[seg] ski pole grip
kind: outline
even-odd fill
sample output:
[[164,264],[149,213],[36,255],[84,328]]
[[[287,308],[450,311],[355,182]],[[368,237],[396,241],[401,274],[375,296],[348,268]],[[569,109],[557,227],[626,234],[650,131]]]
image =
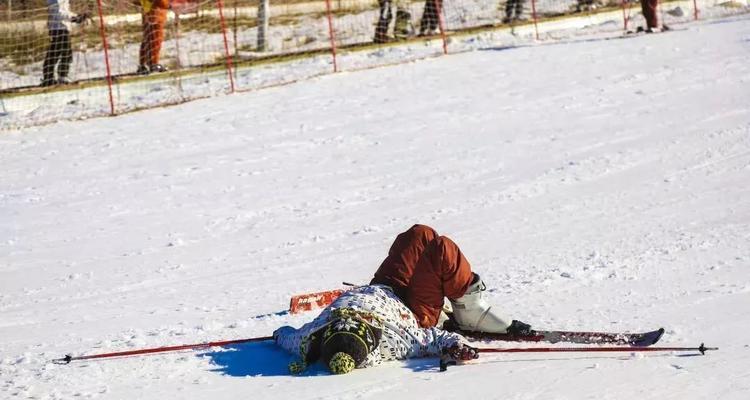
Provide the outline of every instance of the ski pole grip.
[[441,352],[442,353],[440,359],[440,372],[445,372],[447,369],[449,365],[457,365],[457,361],[451,357],[450,356],[448,350],[444,348]]
[[449,365],[457,365],[457,363],[455,360],[447,359],[441,356],[440,361],[440,372],[445,372],[447,369]]
[[66,365],[70,363],[73,359],[73,358],[71,354],[68,354],[64,357],[59,359],[55,359],[51,361],[51,362],[55,364]]

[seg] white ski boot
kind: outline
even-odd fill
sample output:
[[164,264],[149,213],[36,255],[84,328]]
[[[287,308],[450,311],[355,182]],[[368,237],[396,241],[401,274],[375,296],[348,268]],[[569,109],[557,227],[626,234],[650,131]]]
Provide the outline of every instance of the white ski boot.
[[460,329],[464,331],[475,331],[493,333],[507,333],[508,328],[511,326],[512,320],[506,316],[500,314],[498,309],[491,306],[483,299],[482,292],[486,290],[486,286],[478,275],[475,273],[473,282],[469,287],[464,295],[460,298],[450,300],[453,311],[453,316]]

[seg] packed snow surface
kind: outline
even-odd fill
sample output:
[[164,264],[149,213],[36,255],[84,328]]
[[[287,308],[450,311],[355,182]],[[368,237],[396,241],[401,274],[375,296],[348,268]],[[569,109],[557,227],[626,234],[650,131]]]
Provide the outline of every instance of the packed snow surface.
[[[750,72],[750,23],[743,17],[681,26],[670,33],[606,40],[597,37],[511,48],[493,48],[396,66],[327,76],[286,86],[108,118],[56,124],[0,134],[0,399],[415,399],[750,399]],[[285,372],[292,357],[268,343],[58,365],[47,362],[57,357],[269,335],[277,326],[303,324],[316,314],[286,314],[290,295],[341,287],[341,281],[367,283],[395,236],[415,223],[423,223],[454,239],[489,287],[488,300],[536,328],[638,331],[666,327],[662,345],[694,347],[703,342],[721,349],[702,357],[671,353],[485,354],[475,362],[438,373],[437,359],[417,359],[332,377],[319,365],[297,378]],[[516,343],[478,343],[482,346],[536,346]]]

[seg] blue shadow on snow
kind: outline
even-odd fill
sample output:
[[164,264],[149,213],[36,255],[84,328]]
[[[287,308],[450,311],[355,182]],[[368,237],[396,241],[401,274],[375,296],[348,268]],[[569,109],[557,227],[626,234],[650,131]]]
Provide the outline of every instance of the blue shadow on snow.
[[[215,367],[211,371],[234,377],[261,376],[289,376],[288,364],[296,358],[271,341],[266,341],[228,346],[218,351],[212,351],[198,355],[201,357],[208,357]],[[403,367],[410,369],[415,372],[439,372],[439,361],[436,357],[405,360]],[[315,376],[330,375],[329,371],[319,362],[309,366],[300,376]]]
[[[213,351],[201,354],[200,357],[208,357],[215,368],[211,370],[229,376],[235,377],[258,376],[290,376],[288,364],[296,358],[271,341],[266,341],[228,346],[218,351]],[[302,376],[329,375],[319,362],[308,367]]]

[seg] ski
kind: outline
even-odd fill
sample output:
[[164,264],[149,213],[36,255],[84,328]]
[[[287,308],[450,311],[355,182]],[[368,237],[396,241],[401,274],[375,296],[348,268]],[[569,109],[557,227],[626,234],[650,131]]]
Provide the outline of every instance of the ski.
[[458,331],[456,332],[470,339],[477,341],[503,341],[536,342],[556,343],[561,342],[581,344],[609,344],[628,345],[638,347],[647,347],[655,344],[660,340],[664,333],[664,327],[653,331],[638,333],[613,333],[601,332],[541,330],[533,330],[530,335],[520,335],[471,331]]
[[306,311],[310,311],[316,308],[322,308],[328,306],[337,298],[344,293],[345,289],[336,289],[327,291],[297,295],[292,296],[290,302],[289,313],[294,314]]

